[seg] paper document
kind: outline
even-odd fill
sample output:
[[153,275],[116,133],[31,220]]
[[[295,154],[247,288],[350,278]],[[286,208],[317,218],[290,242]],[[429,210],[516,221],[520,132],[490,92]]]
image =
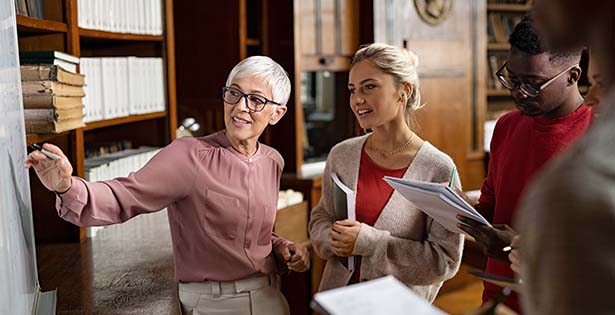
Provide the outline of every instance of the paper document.
[[491,224],[477,211],[450,188],[446,186],[436,183],[419,181],[407,179],[401,179],[387,176],[383,179],[403,196],[412,203],[420,210],[451,231],[463,234],[467,234],[456,226],[458,221],[456,217],[458,214],[475,220],[491,227]]
[[334,315],[404,315],[408,314],[419,315],[445,315],[448,314],[430,304],[428,301],[420,297],[405,285],[392,276],[387,276],[369,281],[321,292],[315,294],[312,308]]
[[[356,220],[355,203],[355,192],[341,182],[336,173],[332,173],[331,176],[333,183],[333,195],[335,218],[337,220],[343,220],[345,219]],[[344,259],[343,264],[349,270],[354,271],[354,257],[352,256]]]

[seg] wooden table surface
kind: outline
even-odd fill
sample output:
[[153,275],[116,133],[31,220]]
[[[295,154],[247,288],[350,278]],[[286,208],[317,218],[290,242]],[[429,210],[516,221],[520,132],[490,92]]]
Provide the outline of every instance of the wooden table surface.
[[139,216],[123,224],[107,227],[99,231],[96,237],[82,243],[60,244],[46,244],[37,246],[37,257],[40,283],[43,291],[57,289],[57,314],[180,314],[171,241],[166,212]]

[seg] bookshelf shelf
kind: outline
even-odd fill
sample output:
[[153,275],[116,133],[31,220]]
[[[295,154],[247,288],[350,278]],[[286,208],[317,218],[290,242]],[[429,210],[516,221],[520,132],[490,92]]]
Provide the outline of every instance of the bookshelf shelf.
[[491,4],[487,4],[487,10],[491,11],[518,12],[528,12],[532,8],[531,4],[515,4],[495,3],[489,3]]
[[90,39],[97,40],[95,39],[109,40],[132,41],[160,42],[164,41],[164,35],[147,35],[137,34],[117,33],[104,31],[79,28],[79,32],[80,38],[85,39]]
[[487,92],[487,96],[499,96],[497,97],[504,96],[510,96],[510,91],[506,89],[488,89]]
[[16,19],[18,30],[19,32],[30,33],[65,33],[69,30],[67,24],[61,22],[48,20],[43,20],[25,16],[17,15]]
[[134,115],[106,120],[96,121],[85,124],[87,125],[82,129],[85,131],[114,126],[136,122],[154,119],[162,118],[166,117],[166,112],[157,112],[151,113],[138,115]]
[[72,131],[65,131],[65,132],[54,134],[26,134],[26,141],[28,145],[35,143],[41,143],[61,137],[69,134]]
[[488,43],[487,45],[487,49],[490,50],[500,50],[498,51],[509,50],[510,48],[510,44],[508,43]]

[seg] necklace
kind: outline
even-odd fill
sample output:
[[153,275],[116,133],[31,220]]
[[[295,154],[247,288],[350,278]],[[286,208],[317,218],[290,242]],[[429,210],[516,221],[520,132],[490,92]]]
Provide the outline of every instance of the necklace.
[[397,148],[391,151],[387,151],[379,149],[375,147],[371,144],[371,141],[368,141],[367,146],[370,150],[377,153],[383,158],[387,159],[396,154],[403,151],[406,148],[411,144],[416,136],[416,135],[417,134],[413,133],[412,134],[405,143],[404,143]]

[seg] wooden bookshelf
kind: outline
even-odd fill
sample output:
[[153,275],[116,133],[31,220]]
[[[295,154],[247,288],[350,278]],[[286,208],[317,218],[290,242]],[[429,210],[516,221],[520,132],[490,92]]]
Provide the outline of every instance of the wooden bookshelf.
[[41,33],[65,33],[68,31],[68,27],[66,23],[56,21],[46,20],[42,20],[30,17],[19,15],[16,16],[17,28],[19,32],[28,33],[40,34]]
[[[80,57],[136,56],[143,57],[158,57],[163,59],[165,80],[166,111],[124,117],[88,123],[85,127],[57,134],[27,134],[26,139],[28,144],[49,142],[59,146],[69,159],[77,176],[84,177],[85,145],[100,142],[129,140],[136,145],[165,146],[173,140],[177,126],[175,78],[173,6],[173,0],[162,0],[162,10],[163,35],[158,36],[109,32],[79,28],[78,21],[77,0],[49,0],[45,2],[46,21],[24,16],[17,16],[18,39],[20,51],[57,50]],[[55,209],[55,195],[44,188],[34,175],[30,180],[33,199],[33,211],[36,239],[37,243],[76,243],[85,240],[85,230],[66,222],[57,216]]]
[[148,120],[161,118],[166,117],[166,112],[156,112],[154,113],[143,114],[137,115],[133,115],[124,117],[120,117],[112,119],[97,121],[87,123],[83,130],[86,131],[115,126],[119,125]]
[[86,39],[100,39],[104,40],[127,41],[139,41],[160,42],[164,41],[164,35],[151,35],[135,34],[119,33],[79,28],[79,34],[81,38]]
[[61,137],[68,135],[68,134],[73,131],[68,131],[64,132],[55,134],[26,134],[26,141],[28,145],[35,143],[42,143],[50,141],[56,138]]
[[531,4],[517,4],[495,3],[489,3],[488,5],[487,3],[487,9],[490,11],[516,12],[527,12],[531,10]]

